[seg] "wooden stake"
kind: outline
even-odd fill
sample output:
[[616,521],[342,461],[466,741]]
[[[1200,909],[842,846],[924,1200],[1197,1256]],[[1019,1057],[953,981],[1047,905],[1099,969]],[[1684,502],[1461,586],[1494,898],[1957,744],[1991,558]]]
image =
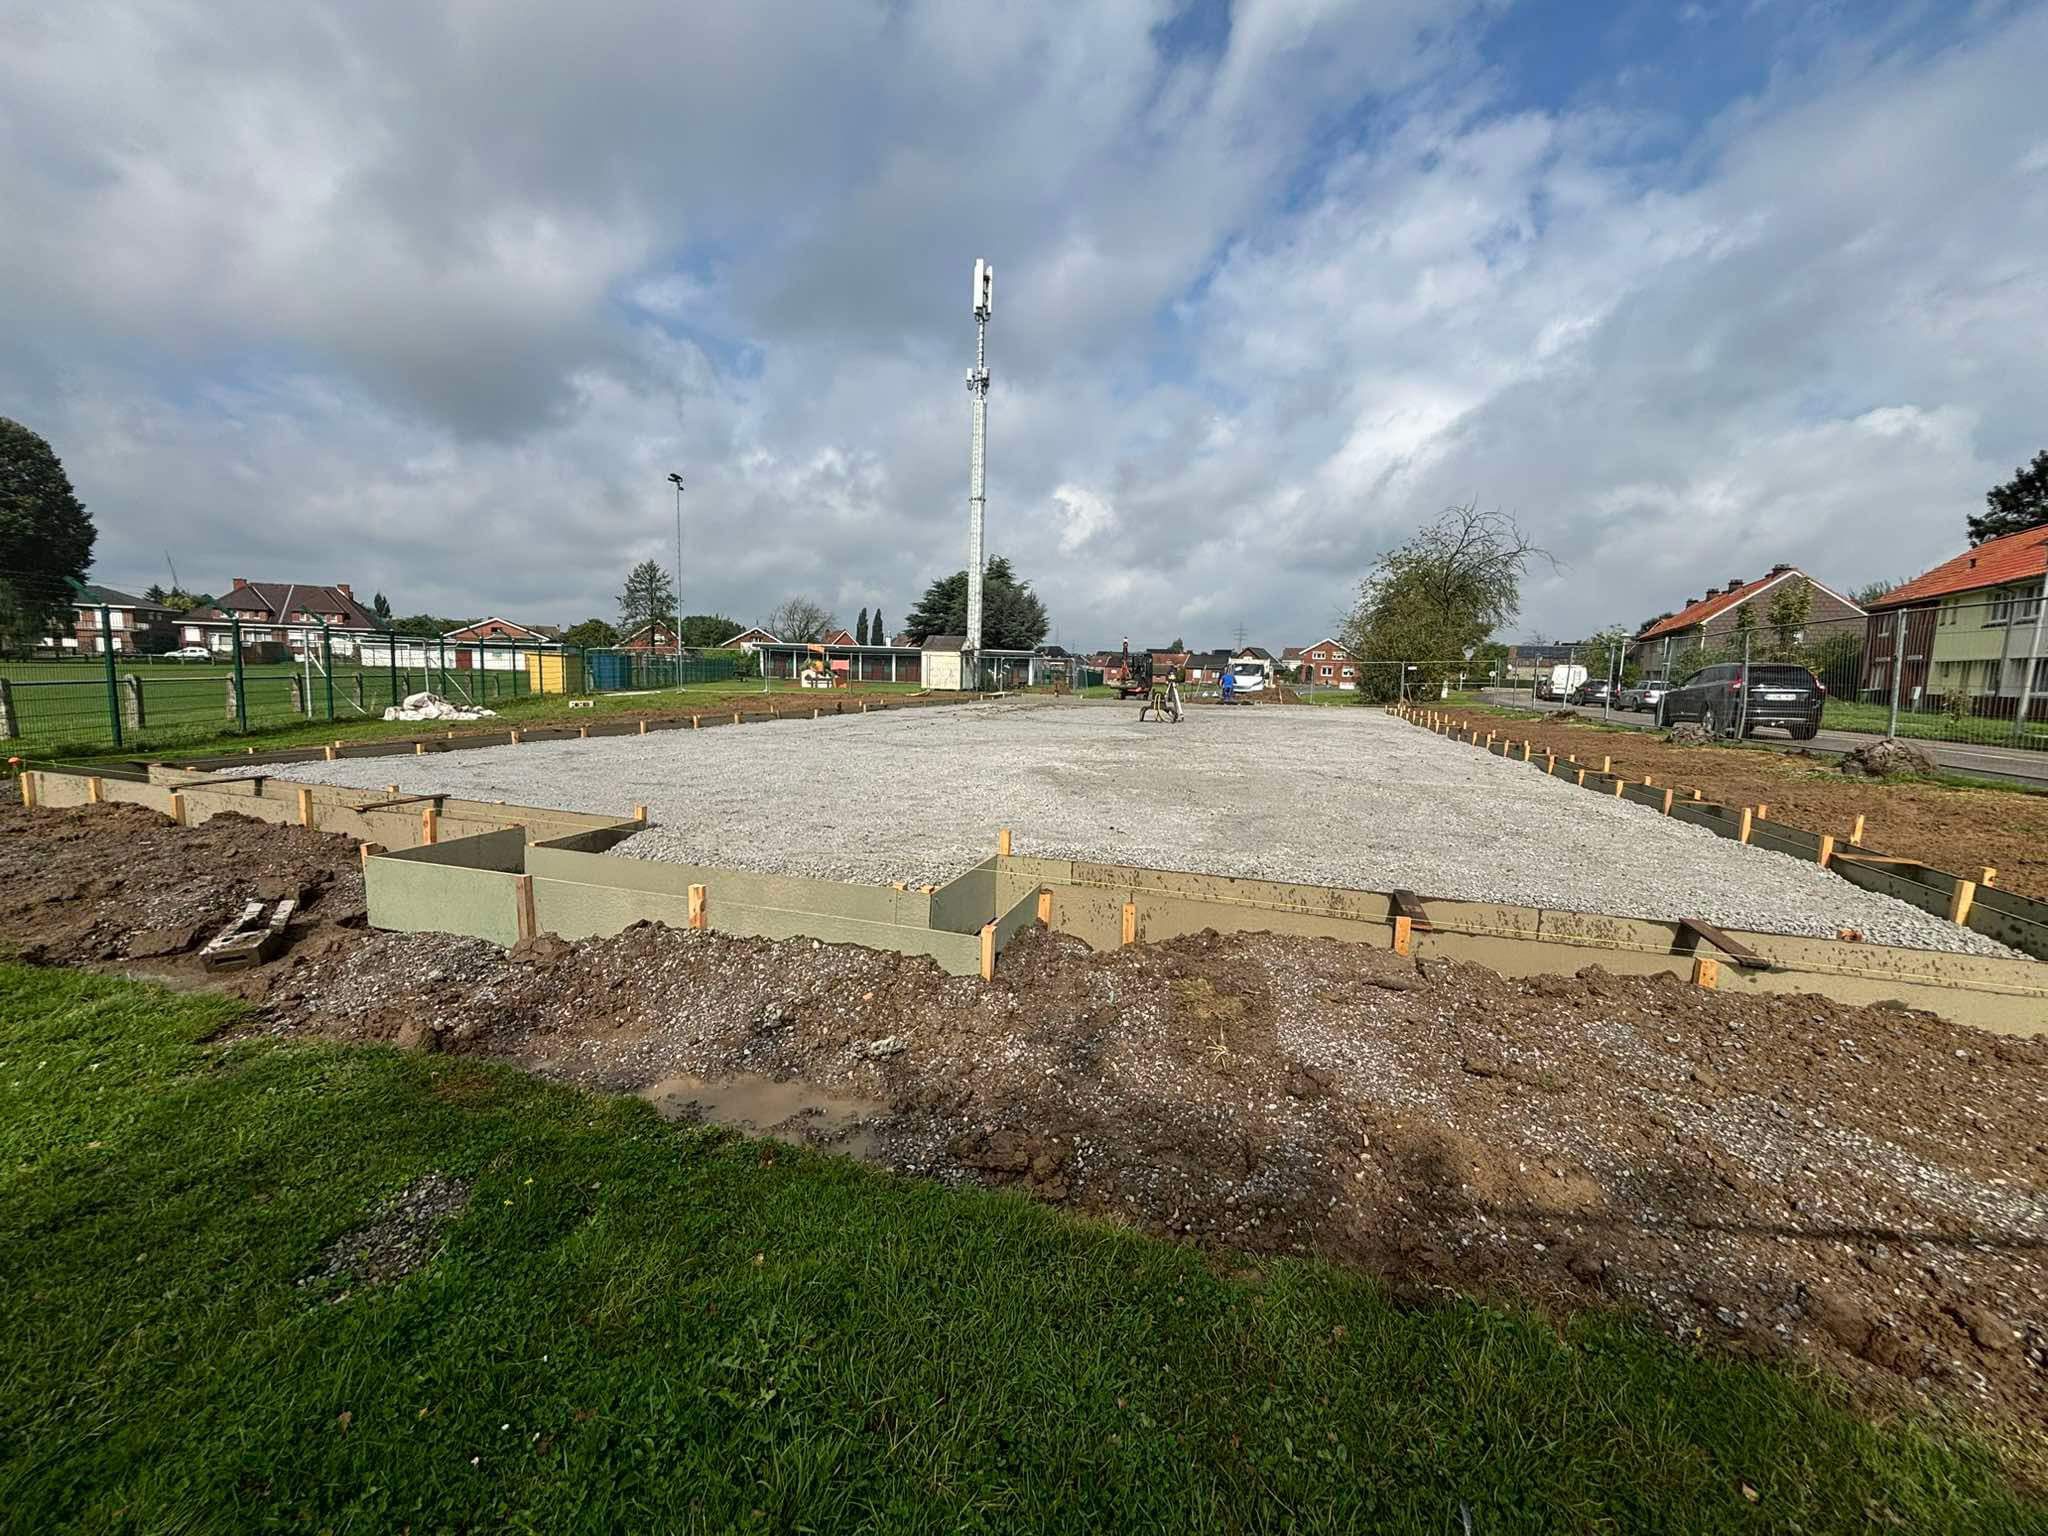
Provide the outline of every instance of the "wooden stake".
[[1958,878],[1955,883],[1948,914],[1950,921],[1960,925],[1966,923],[1977,889],[1976,882]]
[[1557,760],[1554,753],[1547,755],[1546,761],[1546,773],[1554,776],[1555,768]]
[[184,826],[188,824],[184,797],[182,793],[174,791],[170,795],[170,815],[175,825]]
[[1767,819],[1768,813],[1770,808],[1768,804],[1764,803],[1755,807],[1756,818],[1759,820]]
[[[691,720],[691,728],[694,730],[701,728],[701,716],[693,714],[690,718]],[[642,721],[643,735],[645,730],[645,722]]]
[[1699,802],[1703,801],[1703,791],[1697,788],[1692,791],[1692,798],[1695,802]]
[[1053,895],[1050,888],[1042,888],[1038,896],[1036,916],[1039,925],[1049,927],[1052,919]]
[[636,804],[634,808],[633,819],[637,822],[645,824],[648,819],[648,807],[644,804]]
[[590,726],[587,724],[579,724],[578,731],[579,735],[579,739],[588,739],[590,732]]
[[1522,762],[1527,763],[1531,760],[1532,744],[1530,740],[1525,739],[1522,745]]
[[365,871],[371,859],[380,855],[386,851],[383,845],[370,842],[365,842],[359,845],[359,863]]
[[1010,857],[1012,850],[1012,837],[1011,830],[1007,828],[999,829],[997,844],[998,855],[1002,857]]
[[104,792],[102,779],[96,775],[87,778],[88,804],[99,804],[104,802]]
[[432,845],[437,842],[438,824],[437,809],[430,804],[423,808],[421,815],[420,845]]
[[1743,844],[1749,844],[1752,832],[1753,808],[1744,806],[1741,811],[1738,841]]
[[1626,781],[1618,777],[1614,781],[1614,795],[1617,799],[1622,797]]
[[1393,922],[1392,948],[1394,953],[1405,956],[1410,954],[1412,945],[1412,919],[1404,915],[1396,915]]
[[414,747],[415,755],[424,755],[426,750],[424,741],[416,741]]
[[516,728],[509,731],[509,745],[516,745],[520,744],[521,738],[520,733]]
[[399,786],[396,783],[384,785],[385,793],[392,795],[396,795],[399,791]]
[[1666,788],[1663,795],[1662,806],[1662,813],[1668,816],[1671,814],[1674,800],[1674,791],[1670,788]]
[[306,787],[300,787],[297,792],[299,819],[300,825],[309,829],[315,826],[312,791]]
[[1646,774],[1642,782],[1645,787],[1650,787],[1654,784],[1653,776]]
[[[648,722],[645,718],[641,718],[638,722],[638,734],[643,735],[647,734],[648,730]],[[693,717],[693,727],[695,723],[695,717]]]
[[995,971],[995,926],[992,921],[982,926],[980,933],[980,976],[985,981],[992,981]]
[[335,761],[338,755],[336,746],[330,745],[323,747],[323,757],[324,761],[331,762]]
[[1576,773],[1576,782],[1578,786],[1583,787],[1585,782],[1586,776],[1588,770],[1584,768],[1579,768]]
[[1122,908],[1122,934],[1121,941],[1123,945],[1130,945],[1135,942],[1136,930],[1136,908],[1134,902],[1127,901]]
[[702,884],[691,884],[688,888],[688,927],[693,930],[704,930],[707,924],[706,912],[707,902],[706,887]]
[[732,716],[732,724],[738,725],[742,723],[741,712],[735,711]]
[[20,792],[22,805],[28,809],[34,809],[37,804],[37,793],[34,774],[24,771],[20,776]]
[[1979,885],[1985,888],[1991,888],[1995,887],[1996,867],[1983,867],[1978,881]]
[[1706,989],[1714,989],[1718,988],[1719,962],[1715,958],[1701,956],[1694,959],[1691,977],[1692,985]]
[[1835,847],[1835,838],[1829,834],[1821,834],[1817,862],[1823,868],[1827,868],[1831,862]]
[[538,930],[534,899],[533,879],[530,875],[520,874],[515,877],[516,932],[520,939],[534,938]]
[[1604,775],[1611,773],[1611,756],[1603,756],[1601,772]]
[[1848,841],[1851,846],[1861,846],[1865,828],[1865,817],[1862,813],[1855,817]]

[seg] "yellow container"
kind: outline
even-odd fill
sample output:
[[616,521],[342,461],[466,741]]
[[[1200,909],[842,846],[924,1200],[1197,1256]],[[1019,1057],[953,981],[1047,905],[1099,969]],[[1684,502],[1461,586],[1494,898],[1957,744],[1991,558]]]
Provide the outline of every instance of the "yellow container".
[[530,685],[533,692],[551,694],[580,694],[586,691],[582,653],[544,652],[529,653],[528,666]]

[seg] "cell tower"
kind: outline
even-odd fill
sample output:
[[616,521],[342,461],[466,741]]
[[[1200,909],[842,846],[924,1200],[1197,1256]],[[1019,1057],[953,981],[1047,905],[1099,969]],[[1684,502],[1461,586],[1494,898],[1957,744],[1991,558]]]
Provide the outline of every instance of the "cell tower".
[[986,363],[986,331],[992,312],[993,266],[985,260],[976,260],[973,278],[973,313],[977,322],[976,364],[965,380],[972,398],[967,609],[965,650],[977,658],[982,646],[985,490],[985,453],[988,391],[991,378]]

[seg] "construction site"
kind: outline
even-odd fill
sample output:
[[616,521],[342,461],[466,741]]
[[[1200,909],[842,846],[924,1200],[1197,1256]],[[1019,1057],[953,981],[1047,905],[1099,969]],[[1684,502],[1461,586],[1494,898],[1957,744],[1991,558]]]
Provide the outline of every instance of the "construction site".
[[648,1098],[661,1110],[855,1155],[910,1178],[983,1183],[1220,1251],[1324,1255],[1420,1291],[1443,1286],[1561,1306],[1618,1303],[1743,1355],[1817,1362],[1871,1402],[1938,1404],[2006,1425],[2043,1418],[2048,1070],[2048,906],[1988,865],[1949,869],[1885,850],[1883,814],[1816,828],[1763,801],[1734,807],[1619,761],[1425,709],[1189,708],[1180,723],[1139,723],[1135,706],[1049,698],[866,701],[844,693],[771,710],[550,728],[449,731],[263,755],[26,771],[4,830],[13,861],[0,927],[27,959],[202,981],[254,1003],[257,1031],[504,1058],[545,1077]]

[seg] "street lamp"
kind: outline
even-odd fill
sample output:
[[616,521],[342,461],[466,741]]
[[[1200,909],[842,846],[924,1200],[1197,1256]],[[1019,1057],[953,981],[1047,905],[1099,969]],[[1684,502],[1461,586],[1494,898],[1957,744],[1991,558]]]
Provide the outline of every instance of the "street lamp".
[[676,530],[675,599],[677,612],[674,618],[674,641],[679,670],[676,684],[681,685],[682,642],[680,628],[680,597],[682,550],[682,517],[681,500],[685,485],[679,473],[671,472],[667,478],[675,488]]

